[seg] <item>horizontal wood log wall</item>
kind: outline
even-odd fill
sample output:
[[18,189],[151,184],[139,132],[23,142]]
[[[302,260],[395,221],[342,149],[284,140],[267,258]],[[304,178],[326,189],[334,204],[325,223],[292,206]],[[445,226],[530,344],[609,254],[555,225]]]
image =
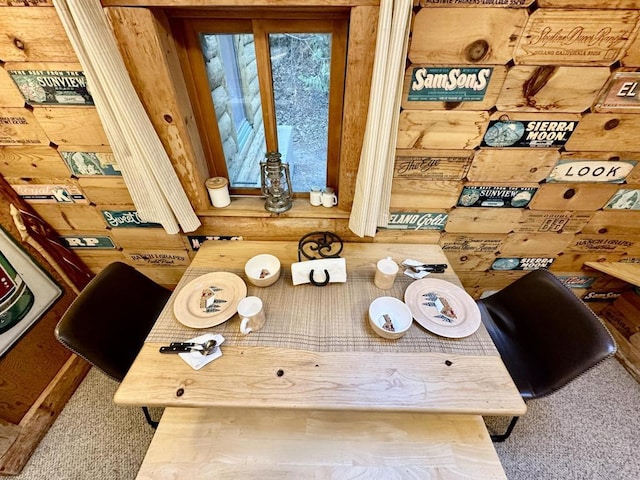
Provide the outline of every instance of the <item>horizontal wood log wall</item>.
[[[584,260],[615,260],[640,261],[638,221],[640,211],[603,208],[619,190],[640,188],[640,145],[636,138],[640,120],[636,105],[609,108],[600,101],[616,73],[635,72],[638,68],[640,2],[633,0],[609,2],[546,0],[512,2],[508,9],[489,0],[454,4],[425,0],[416,0],[403,97],[391,204],[392,214],[444,215],[446,221],[427,229],[382,229],[374,239],[356,237],[347,227],[367,106],[370,56],[375,40],[377,1],[313,1],[304,5],[353,7],[344,125],[354,134],[343,137],[339,208],[309,207],[304,199],[297,199],[293,211],[277,216],[264,211],[260,200],[239,199],[223,210],[210,207],[204,184],[207,171],[169,28],[162,9],[169,3],[161,1],[107,0],[103,2],[138,92],[204,225],[195,234],[168,236],[159,228],[124,228],[111,226],[105,214],[135,209],[121,176],[77,176],[65,163],[64,152],[86,152],[109,156],[110,149],[93,106],[29,104],[10,75],[16,71],[82,71],[49,1],[1,1],[0,29],[7,33],[0,42],[0,117],[9,119],[0,126],[0,173],[13,185],[67,185],[80,191],[87,201],[70,204],[32,203],[40,215],[79,248],[77,252],[95,272],[115,259],[131,263],[156,280],[174,286],[192,255],[200,237],[260,239],[296,239],[311,230],[330,229],[352,241],[396,241],[441,244],[473,296],[504,286],[525,271],[495,269],[495,259],[529,257],[550,259],[550,269],[563,277],[596,277],[590,291],[602,284],[601,274],[582,269]],[[469,73],[487,67],[493,73],[482,96],[454,100],[426,96],[410,98],[413,70],[449,72],[455,67]],[[501,123],[574,122],[568,141],[560,145],[514,148],[489,141],[489,128]],[[603,183],[600,178],[550,181],[557,166],[579,161],[623,163],[633,166],[620,183]],[[530,189],[536,192],[526,207],[462,206],[463,195],[489,187]],[[552,33],[576,31],[571,46],[561,46]],[[172,6],[203,7],[209,2],[187,0],[170,2]],[[277,6],[299,5],[295,0],[281,0]],[[624,288],[607,281],[607,288]]]
[[[81,194],[81,199],[67,204],[32,202],[33,208],[72,245],[94,273],[116,259],[130,263],[155,280],[170,287],[176,284],[203,238],[296,239],[313,230],[331,230],[351,241],[440,243],[467,290],[475,297],[503,287],[524,274],[525,270],[510,270],[513,259],[530,258],[567,280],[578,296],[623,292],[628,285],[582,266],[587,261],[640,261],[640,210],[605,208],[620,190],[640,190],[640,112],[632,76],[640,67],[640,0],[511,0],[510,5],[496,6],[492,0],[476,0],[448,4],[439,0],[415,0],[413,26],[407,61],[391,205],[394,220],[413,222],[404,229],[381,229],[374,239],[357,237],[347,228],[366,116],[379,1],[373,0],[102,0],[137,90],[203,225],[194,235],[167,235],[158,227],[116,227],[118,212],[131,212],[128,218],[135,220],[135,209],[122,178],[116,175],[87,175],[71,170],[75,152],[109,167],[113,157],[95,108],[90,105],[54,105],[26,100],[11,72],[82,72],[50,0],[0,0],[0,174],[15,187],[59,186]],[[206,164],[163,7],[203,7],[211,5],[270,7],[304,6],[352,8],[339,185],[339,205],[335,208],[311,207],[305,199],[296,199],[293,210],[279,216],[266,212],[260,199],[235,199],[227,209],[211,208],[205,187]],[[443,96],[443,88],[412,92],[416,69],[437,84],[445,77],[428,77],[429,72],[451,75],[463,84],[481,72],[491,72],[486,89],[480,87],[465,97]],[[561,123],[570,127],[564,134],[568,141],[530,147],[508,139],[519,126],[533,126],[545,134]],[[515,187],[534,194],[527,204],[506,208],[494,204],[469,206],[480,189],[489,187],[506,194]],[[604,183],[584,161],[611,172],[625,171],[618,183]],[[18,417],[3,425],[7,439],[17,437]],[[602,311],[608,303],[590,303],[594,311]],[[27,452],[13,466],[17,471]],[[588,181],[578,171],[591,173]],[[10,216],[0,215],[4,225]]]

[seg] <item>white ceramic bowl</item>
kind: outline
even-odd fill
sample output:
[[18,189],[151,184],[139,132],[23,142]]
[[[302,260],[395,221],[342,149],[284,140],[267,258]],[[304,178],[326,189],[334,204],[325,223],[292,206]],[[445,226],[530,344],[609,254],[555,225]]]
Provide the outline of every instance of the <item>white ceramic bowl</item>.
[[279,278],[281,270],[281,265],[279,260],[276,256],[269,254],[260,254],[249,259],[245,265],[245,273],[249,282],[258,287],[266,287],[275,283]]
[[[372,328],[379,336],[389,339],[396,339],[402,337],[409,329],[413,320],[411,312],[408,306],[403,302],[395,297],[383,296],[375,299],[369,306],[369,322]],[[393,327],[393,331],[383,328],[386,320],[385,315],[390,319]]]

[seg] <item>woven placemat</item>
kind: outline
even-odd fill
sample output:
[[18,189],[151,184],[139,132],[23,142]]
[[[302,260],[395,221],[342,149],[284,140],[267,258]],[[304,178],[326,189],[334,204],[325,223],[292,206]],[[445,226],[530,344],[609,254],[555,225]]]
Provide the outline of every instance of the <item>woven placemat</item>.
[[[173,313],[173,295],[162,312],[148,337],[147,342],[166,343],[173,341],[183,341],[204,333],[218,333],[224,336],[228,345],[243,346],[266,346],[324,352],[365,351],[388,352],[437,352],[451,354],[482,355],[499,355],[483,324],[474,334],[462,339],[443,338],[428,331],[415,322],[404,336],[396,340],[383,339],[372,330],[368,322],[368,308],[371,301],[380,296],[392,296],[403,300],[405,288],[414,280],[399,273],[393,288],[387,291],[379,290],[373,283],[374,271],[359,270],[355,272],[348,272],[347,283],[332,283],[323,287],[317,287],[309,284],[293,286],[290,271],[283,271],[279,280],[272,286],[265,288],[256,287],[247,282],[243,272],[235,271],[247,284],[248,294],[260,297],[264,303],[267,320],[262,330],[246,335],[239,334],[239,318],[236,313],[228,320],[220,325],[204,329],[192,329],[179,323]],[[188,270],[176,287],[176,293],[190,281],[214,270],[203,268],[193,268]],[[461,286],[455,274],[446,273],[433,276]]]

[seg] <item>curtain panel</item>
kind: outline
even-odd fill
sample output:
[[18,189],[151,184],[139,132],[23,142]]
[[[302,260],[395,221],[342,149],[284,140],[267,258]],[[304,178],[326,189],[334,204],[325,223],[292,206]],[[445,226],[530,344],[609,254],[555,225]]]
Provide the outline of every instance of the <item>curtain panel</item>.
[[167,233],[190,232],[198,228],[201,223],[194,211],[165,150],[134,88],[99,0],[54,0],[54,6],[78,57],[88,82],[89,88],[115,158],[142,221],[160,223]]
[[369,107],[362,150],[356,182],[353,205],[348,227],[359,236],[375,236],[377,227],[384,227],[388,225],[390,200],[395,158],[395,152],[405,66],[412,11],[412,0],[381,0],[372,83],[369,102]]

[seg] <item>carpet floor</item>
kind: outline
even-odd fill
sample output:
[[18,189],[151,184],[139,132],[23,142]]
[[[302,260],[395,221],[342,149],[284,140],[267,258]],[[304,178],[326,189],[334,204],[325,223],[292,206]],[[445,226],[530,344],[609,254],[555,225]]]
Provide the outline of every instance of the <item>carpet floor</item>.
[[[519,420],[509,440],[495,446],[509,480],[640,480],[640,407],[640,386],[615,359],[609,359],[562,390],[546,398],[529,402],[529,412]],[[118,384],[93,368],[80,386],[19,475],[12,477],[21,480],[125,480],[134,479],[153,435],[153,430],[146,424],[141,409],[114,405],[112,399]],[[500,429],[505,419],[486,419],[489,427]],[[151,409],[155,418],[159,418],[161,409]]]

